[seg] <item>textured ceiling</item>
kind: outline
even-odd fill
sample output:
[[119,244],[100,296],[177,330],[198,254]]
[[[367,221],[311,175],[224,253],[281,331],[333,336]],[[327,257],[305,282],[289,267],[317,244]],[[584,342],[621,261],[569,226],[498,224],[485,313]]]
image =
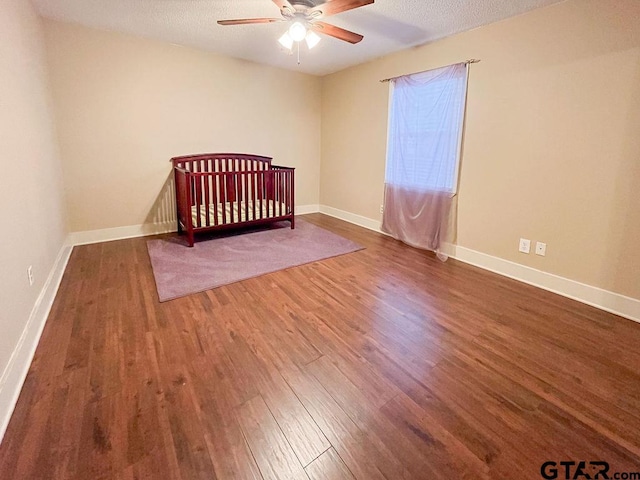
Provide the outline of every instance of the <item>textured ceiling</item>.
[[317,75],[323,75],[413,46],[419,45],[560,1],[556,0],[376,0],[374,4],[325,18],[326,21],[364,35],[364,39],[360,44],[353,45],[325,36],[317,47],[310,51],[303,47],[301,51],[301,64],[297,65],[295,56],[287,55],[276,41],[286,29],[285,23],[232,26],[218,26],[215,20],[260,17],[280,17],[278,7],[270,0],[32,0],[43,16],[97,28],[123,32],[183,45],[196,47],[225,55]]

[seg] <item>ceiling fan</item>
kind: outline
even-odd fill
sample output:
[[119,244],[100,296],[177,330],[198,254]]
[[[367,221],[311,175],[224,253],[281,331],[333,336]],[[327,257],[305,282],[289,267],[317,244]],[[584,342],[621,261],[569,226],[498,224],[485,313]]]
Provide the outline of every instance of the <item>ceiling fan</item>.
[[313,0],[272,0],[279,7],[282,18],[261,18],[226,20],[221,20],[216,23],[225,26],[280,22],[286,21],[292,24],[279,41],[288,50],[292,49],[294,42],[305,40],[309,48],[313,48],[321,39],[315,32],[330,36],[354,44],[359,42],[365,37],[361,35],[319,20],[326,17],[374,3],[375,0],[326,0],[321,3]]

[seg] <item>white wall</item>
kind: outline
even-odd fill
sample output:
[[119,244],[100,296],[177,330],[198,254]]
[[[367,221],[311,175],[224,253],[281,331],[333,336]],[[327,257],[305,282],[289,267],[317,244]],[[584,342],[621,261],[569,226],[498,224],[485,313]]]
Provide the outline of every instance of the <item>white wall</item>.
[[[43,30],[41,21],[27,0],[1,0],[0,5],[0,153],[2,157],[0,177],[0,218],[2,238],[0,253],[0,376],[0,438],[13,407],[13,401],[21,385],[21,377],[30,359],[29,352],[34,335],[39,329],[36,321],[29,324],[30,316],[61,249],[66,235],[60,162],[51,109],[51,100],[45,59]],[[33,266],[35,281],[34,286],[29,286],[27,271],[29,265]]]

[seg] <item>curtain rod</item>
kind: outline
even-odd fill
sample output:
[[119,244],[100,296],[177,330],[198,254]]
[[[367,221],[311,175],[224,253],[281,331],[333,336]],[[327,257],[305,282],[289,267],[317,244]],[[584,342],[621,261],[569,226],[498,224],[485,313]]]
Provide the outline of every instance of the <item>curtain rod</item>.
[[419,73],[423,73],[434,70],[440,68],[444,68],[459,64],[460,63],[467,65],[470,64],[477,63],[481,61],[480,59],[470,59],[468,60],[463,62],[459,62],[448,65],[441,67],[437,67],[419,72],[415,72],[411,74],[407,74],[380,80],[381,83],[389,82],[397,79],[404,76],[411,75]]

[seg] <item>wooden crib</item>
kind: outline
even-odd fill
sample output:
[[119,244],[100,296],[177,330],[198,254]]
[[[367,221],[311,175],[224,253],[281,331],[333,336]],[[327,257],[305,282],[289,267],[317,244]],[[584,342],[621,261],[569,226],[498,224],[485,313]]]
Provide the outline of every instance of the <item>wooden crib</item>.
[[175,157],[171,159],[174,168],[178,233],[185,233],[190,247],[194,246],[194,237],[196,233],[237,227],[263,224],[286,220],[290,221],[292,230],[295,226],[294,209],[294,168],[271,165],[272,158],[256,155],[232,153],[216,153]]

